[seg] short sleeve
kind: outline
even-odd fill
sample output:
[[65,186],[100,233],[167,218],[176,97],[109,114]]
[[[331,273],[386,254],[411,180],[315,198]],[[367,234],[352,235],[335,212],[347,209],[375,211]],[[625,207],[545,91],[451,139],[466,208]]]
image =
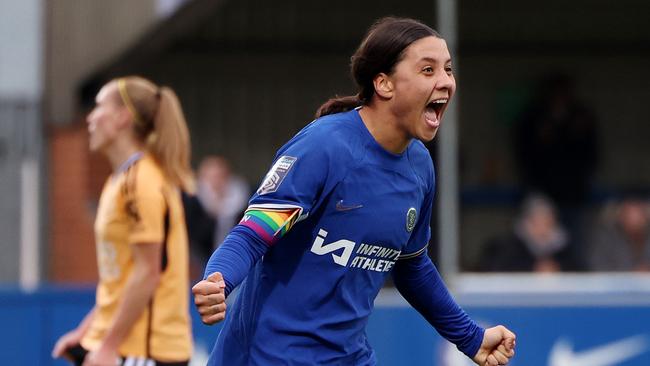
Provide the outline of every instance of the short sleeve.
[[431,230],[430,226],[432,213],[432,206],[435,192],[433,178],[433,172],[431,172],[431,180],[420,210],[421,214],[416,219],[417,221],[413,231],[405,248],[398,259],[405,259],[412,258],[426,251],[426,249],[431,238]]
[[162,182],[154,176],[148,176],[146,171],[138,171],[131,189],[127,189],[125,193],[125,208],[129,222],[129,238],[128,242],[131,244],[154,243],[160,243],[164,240],[165,232],[164,221],[166,209],[166,203],[164,195]]

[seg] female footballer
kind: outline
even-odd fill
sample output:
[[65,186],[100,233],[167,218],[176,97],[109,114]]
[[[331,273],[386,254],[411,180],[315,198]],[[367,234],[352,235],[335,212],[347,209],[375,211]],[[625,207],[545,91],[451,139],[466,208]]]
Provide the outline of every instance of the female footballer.
[[426,252],[435,185],[432,161],[423,143],[434,138],[456,86],[446,42],[431,28],[413,19],[385,18],[374,24],[352,58],[352,74],[359,90],[358,95],[328,100],[317,112],[317,119],[304,128],[278,151],[271,169],[250,202],[244,217],[210,258],[205,271],[206,279],[194,285],[195,303],[205,323],[212,324],[225,318],[225,297],[246,278],[218,337],[208,365],[375,365],[377,361],[366,337],[365,327],[376,297],[389,273],[401,294],[438,332],[479,365],[505,365],[514,354],[515,335],[503,326],[482,329],[455,303]]
[[113,170],[102,191],[95,223],[95,230],[99,276],[95,305],[78,327],[59,338],[52,352],[54,357],[67,357],[76,365],[93,366],[120,365],[175,366],[188,365],[192,347],[189,311],[187,296],[189,285],[188,242],[179,190],[192,190],[193,183],[189,163],[190,152],[188,131],[178,98],[170,88],[160,87],[141,77],[127,77],[109,81],[96,96],[96,106],[87,118],[90,137],[90,150],[102,153],[109,161]]

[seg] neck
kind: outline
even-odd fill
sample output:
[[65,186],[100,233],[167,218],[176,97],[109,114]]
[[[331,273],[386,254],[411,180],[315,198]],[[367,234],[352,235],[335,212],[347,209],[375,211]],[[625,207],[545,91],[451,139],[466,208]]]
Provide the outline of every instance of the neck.
[[111,166],[113,172],[117,171],[122,164],[131,156],[137,152],[143,150],[143,146],[139,143],[135,143],[132,141],[128,141],[124,140],[116,140],[112,145],[108,147],[104,150],[104,154],[108,159]]
[[378,144],[388,151],[396,154],[400,154],[404,152],[411,141],[411,137],[406,134],[399,126],[398,120],[392,115],[389,109],[375,103],[368,105],[362,107],[359,112],[366,127]]

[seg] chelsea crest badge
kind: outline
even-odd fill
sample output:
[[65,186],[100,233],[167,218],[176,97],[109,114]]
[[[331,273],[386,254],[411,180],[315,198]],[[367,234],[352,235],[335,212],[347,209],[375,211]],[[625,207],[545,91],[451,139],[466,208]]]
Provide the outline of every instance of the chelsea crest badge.
[[406,229],[408,233],[412,232],[415,226],[417,219],[417,212],[415,208],[412,207],[408,209],[406,216]]

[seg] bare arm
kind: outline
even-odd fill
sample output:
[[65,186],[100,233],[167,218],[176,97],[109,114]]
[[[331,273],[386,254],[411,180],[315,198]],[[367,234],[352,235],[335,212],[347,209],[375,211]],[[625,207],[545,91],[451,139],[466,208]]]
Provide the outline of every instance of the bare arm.
[[129,276],[113,322],[107,332],[99,349],[88,356],[85,365],[99,365],[108,360],[118,358],[118,348],[148,304],[159,282],[161,274],[161,258],[162,244],[157,244],[136,244],[132,246],[134,264],[133,271]]
[[133,271],[130,275],[127,281],[122,299],[120,303],[113,323],[109,329],[103,342],[105,345],[117,348],[128,333],[132,326],[142,313],[152,297],[160,279],[161,271],[161,244],[137,244],[132,246],[134,265]]

